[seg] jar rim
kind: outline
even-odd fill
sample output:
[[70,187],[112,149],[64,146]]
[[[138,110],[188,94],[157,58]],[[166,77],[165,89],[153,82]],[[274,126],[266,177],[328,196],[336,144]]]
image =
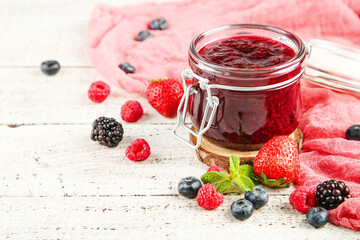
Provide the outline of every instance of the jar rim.
[[[261,74],[269,72],[274,72],[294,65],[301,62],[304,57],[306,52],[304,44],[300,38],[294,34],[280,28],[268,25],[256,24],[231,24],[229,25],[225,25],[212,28],[200,34],[191,41],[189,49],[189,53],[190,57],[207,67],[217,71],[224,72],[224,71],[248,74],[258,73]],[[196,44],[202,39],[211,35],[219,32],[234,29],[257,29],[264,30],[280,34],[288,38],[294,42],[298,48],[298,49],[294,57],[287,61],[279,64],[274,65],[261,68],[238,68],[218,65],[210,62],[203,58],[196,49]]]

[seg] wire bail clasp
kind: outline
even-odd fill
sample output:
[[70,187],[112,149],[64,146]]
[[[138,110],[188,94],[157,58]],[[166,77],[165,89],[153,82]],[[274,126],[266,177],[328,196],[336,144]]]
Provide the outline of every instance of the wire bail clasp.
[[[204,133],[209,129],[216,113],[217,108],[219,104],[219,99],[215,96],[211,96],[211,90],[208,84],[209,80],[196,75],[193,71],[189,69],[185,69],[182,73],[182,77],[184,90],[184,94],[180,102],[177,112],[177,122],[175,126],[172,131],[172,135],[181,141],[194,149],[198,149],[201,143],[201,138]],[[187,110],[190,96],[194,94],[198,94],[198,91],[196,90],[194,85],[187,86],[186,80],[195,78],[199,83],[200,88],[207,92],[207,102],[204,113],[203,118],[201,122],[200,127],[197,133],[185,124]],[[197,138],[196,146],[188,140],[176,134],[176,130],[181,126],[188,132]],[[205,124],[210,108],[212,108],[208,121],[206,125]]]

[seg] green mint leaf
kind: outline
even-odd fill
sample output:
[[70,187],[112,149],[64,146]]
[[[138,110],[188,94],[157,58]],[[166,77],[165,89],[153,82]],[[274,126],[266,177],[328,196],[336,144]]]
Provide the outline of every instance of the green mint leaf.
[[221,172],[211,171],[209,172],[208,172],[203,175],[202,174],[201,180],[204,184],[217,182],[221,181],[228,180],[230,179],[230,175],[226,172]]
[[242,164],[244,165],[240,165],[238,170],[239,174],[240,175],[248,177],[252,176],[251,175],[252,172],[253,174],[253,167],[247,164]]
[[201,181],[205,184],[209,183],[214,185],[219,193],[222,193],[230,189],[231,187],[231,183],[230,176],[228,173],[224,172],[221,172],[211,171],[206,173],[201,177]]
[[230,165],[229,169],[231,177],[234,178],[238,178],[239,176],[239,171],[240,159],[236,156],[231,156],[233,155],[229,156],[229,161]]
[[259,185],[258,177],[255,174],[252,166],[247,164],[242,164],[244,165],[240,165],[239,170],[239,176],[244,176],[250,178],[255,186],[258,185]]
[[216,187],[217,192],[222,193],[226,192],[227,191],[231,188],[232,182],[231,180],[226,180],[224,181],[211,183]]
[[234,184],[236,184],[241,189],[246,192],[249,191],[253,191],[254,187],[254,184],[252,180],[248,177],[244,176],[239,176],[241,177],[232,180]]

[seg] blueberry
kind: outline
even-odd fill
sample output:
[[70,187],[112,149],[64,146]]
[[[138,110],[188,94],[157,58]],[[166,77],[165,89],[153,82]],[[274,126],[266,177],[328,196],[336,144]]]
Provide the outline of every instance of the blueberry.
[[53,60],[49,60],[41,63],[41,71],[45,74],[51,76],[57,74],[60,69],[60,65],[58,61]]
[[164,30],[168,28],[168,24],[164,18],[157,18],[152,21],[150,25],[150,29],[155,30]]
[[200,180],[198,178],[190,176],[190,177],[183,178],[179,181],[178,188],[178,192],[183,196],[189,198],[194,198],[196,197],[199,190],[202,186],[202,184]]
[[253,204],[249,201],[245,199],[239,199],[231,204],[231,213],[235,218],[240,220],[244,220],[248,218],[252,215],[254,208]]
[[254,192],[246,192],[245,195],[245,199],[246,199],[253,203],[254,208],[256,209],[260,208],[265,205],[268,201],[268,192],[264,189],[258,186],[254,187]]
[[351,140],[356,140],[360,141],[360,125],[354,125],[350,127],[349,127],[346,132],[345,134],[346,138],[346,139]]
[[135,71],[135,69],[131,64],[127,63],[122,63],[119,65],[120,69],[121,69],[126,73],[134,73]]
[[328,211],[321,207],[313,207],[308,210],[306,214],[306,219],[309,223],[310,224],[316,228],[319,228],[326,224],[328,221]]
[[145,30],[143,31],[142,31],[138,34],[137,39],[139,41],[143,41],[149,38],[153,38],[153,36],[150,31],[146,30]]

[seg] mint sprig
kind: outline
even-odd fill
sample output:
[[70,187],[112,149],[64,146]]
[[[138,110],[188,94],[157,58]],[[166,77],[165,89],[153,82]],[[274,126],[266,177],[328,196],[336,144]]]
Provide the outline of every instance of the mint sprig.
[[237,191],[240,189],[243,191],[253,191],[254,186],[258,184],[253,171],[253,167],[249,165],[245,164],[240,166],[240,159],[236,156],[230,156],[229,159],[230,166],[229,168],[230,174],[225,172],[221,172],[211,171],[206,173],[201,177],[201,181],[205,184],[209,183],[214,185],[219,193]]
[[201,177],[201,181],[205,184],[209,183],[213,184],[216,188],[218,192],[222,193],[229,190],[231,188],[231,184],[230,175],[226,172],[221,172],[212,171],[208,172]]

